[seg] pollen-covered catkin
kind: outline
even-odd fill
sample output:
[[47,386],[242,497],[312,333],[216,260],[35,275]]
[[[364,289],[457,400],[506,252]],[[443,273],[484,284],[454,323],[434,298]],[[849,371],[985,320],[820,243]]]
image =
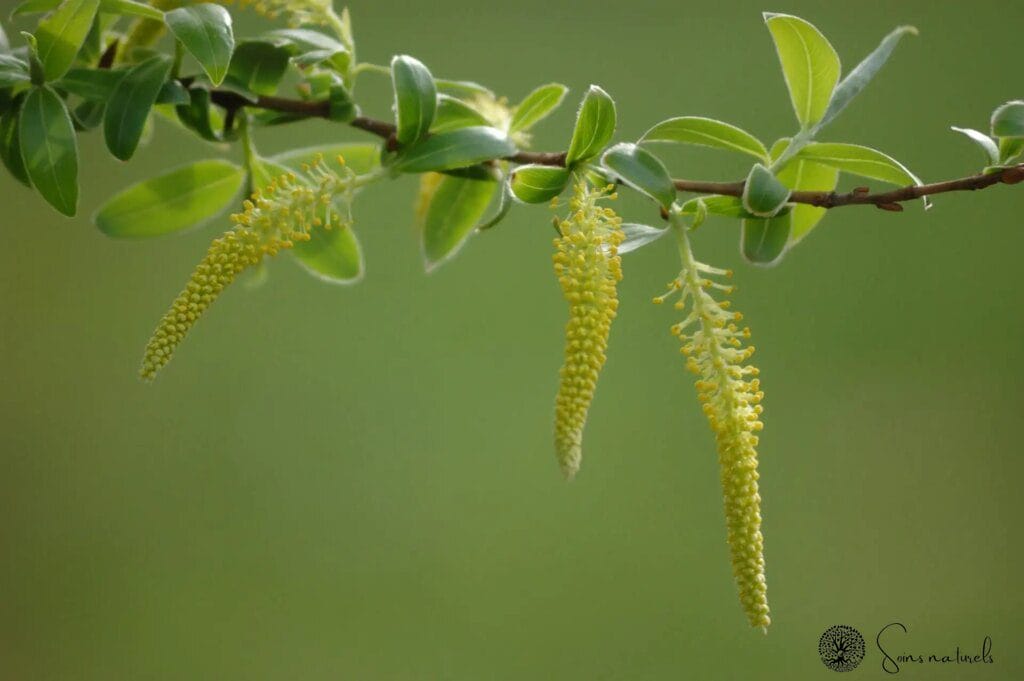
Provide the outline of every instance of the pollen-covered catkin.
[[149,382],[170,361],[175,350],[199,318],[227,286],[231,284],[243,271],[260,263],[265,256],[272,256],[293,246],[295,242],[310,240],[310,230],[343,228],[351,222],[349,215],[340,213],[334,208],[333,200],[339,196],[351,199],[350,181],[354,175],[338,158],[342,166],[340,175],[329,170],[319,157],[312,166],[305,166],[301,175],[293,173],[282,176],[244,202],[244,211],[230,216],[235,226],[214,241],[161,321],[147,344],[139,375]]
[[565,476],[571,479],[579,469],[582,452],[582,435],[600,371],[603,366],[610,328],[618,307],[616,287],[622,277],[621,262],[616,250],[623,238],[620,218],[610,209],[599,204],[602,199],[615,197],[612,187],[594,189],[581,179],[576,185],[568,217],[556,223],[561,236],[555,240],[554,269],[571,313],[566,328],[565,362],[561,370],[555,410],[555,444],[557,459]]
[[680,276],[670,284],[670,291],[654,300],[659,303],[678,293],[677,310],[690,310],[684,320],[671,328],[672,333],[681,340],[687,368],[699,377],[696,383],[698,396],[716,439],[731,561],[742,607],[751,625],[765,630],[770,623],[765,574],[758,479],[757,434],[763,426],[760,420],[762,394],[757,368],[746,363],[754,353],[753,346],[744,346],[744,341],[750,337],[750,329],[737,326],[743,315],[728,311],[728,302],[720,302],[709,292],[715,290],[727,295],[734,287],[713,280],[713,277],[730,277],[731,273],[694,260],[686,234],[680,233],[680,244],[683,266]]

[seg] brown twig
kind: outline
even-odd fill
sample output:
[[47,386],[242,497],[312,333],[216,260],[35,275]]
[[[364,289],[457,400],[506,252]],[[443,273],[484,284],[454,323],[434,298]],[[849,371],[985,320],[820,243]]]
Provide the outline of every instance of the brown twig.
[[[848,193],[796,191],[790,197],[791,202],[811,205],[828,209],[852,205],[873,205],[880,209],[897,212],[902,210],[901,203],[933,195],[952,192],[981,190],[998,184],[1016,184],[1024,181],[1024,163],[995,171],[936,183],[908,186],[884,192],[872,193],[865,187],[859,187]],[[328,101],[306,101],[260,95],[254,103],[233,91],[213,90],[210,101],[231,111],[245,106],[316,118],[328,118],[330,113]],[[715,182],[678,179],[673,181],[678,190],[701,194],[714,194],[741,197],[744,189],[744,182]],[[516,163],[565,166],[566,152],[540,152],[520,151],[505,159]],[[349,125],[394,143],[395,126],[387,122],[361,116],[350,121]]]

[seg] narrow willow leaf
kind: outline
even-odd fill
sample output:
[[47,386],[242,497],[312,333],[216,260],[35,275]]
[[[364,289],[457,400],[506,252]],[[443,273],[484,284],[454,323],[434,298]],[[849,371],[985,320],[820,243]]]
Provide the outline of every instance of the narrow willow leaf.
[[689,200],[680,207],[682,213],[693,216],[699,214],[703,211],[707,213],[732,218],[752,218],[757,217],[745,210],[740,198],[731,196],[715,195],[710,195]]
[[378,168],[380,164],[380,149],[377,145],[362,143],[343,143],[337,144],[296,149],[271,157],[271,160],[292,170],[299,170],[304,165],[312,165],[318,157],[330,160],[336,159],[341,156],[349,168],[358,175],[367,174]]
[[1,23],[0,25],[0,54],[10,54],[11,50],[9,39]]
[[439,92],[450,94],[454,96],[470,94],[481,94],[493,99],[496,98],[495,93],[489,88],[473,81],[455,80],[439,78],[435,78],[435,84]]
[[76,95],[85,99],[106,102],[111,96],[124,75],[125,71],[101,69],[72,68],[59,80],[53,84],[55,88]]
[[217,216],[232,203],[242,186],[245,176],[243,169],[225,160],[205,160],[189,164],[132,186],[107,201],[94,216],[94,223],[106,235],[119,238],[143,238],[163,235],[197,227]]
[[974,129],[951,126],[951,130],[961,133],[978,145],[986,155],[989,163],[994,165],[1000,163],[1000,157],[999,148],[996,142],[987,135]]
[[785,251],[790,238],[792,217],[791,212],[770,218],[746,218],[742,220],[741,239],[741,253],[748,262],[758,265],[772,265],[777,263]]
[[622,255],[639,249],[659,239],[671,231],[665,228],[656,228],[648,225],[635,223],[623,223],[622,228],[624,239],[617,249],[618,254]]
[[566,158],[566,165],[569,166],[586,161],[600,154],[613,136],[616,126],[616,111],[614,101],[605,91],[596,85],[592,85],[583,99],[578,112],[573,134]]
[[349,226],[327,230],[317,230],[312,233],[309,241],[297,242],[293,249],[293,256],[307,272],[322,281],[333,284],[348,285],[358,283],[364,275],[364,262],[362,250],[354,230]]
[[22,83],[26,83],[30,81],[29,68],[27,63],[13,56],[4,54],[0,54],[0,88],[12,86]]
[[83,44],[90,30],[99,5],[99,0],[66,0],[55,11],[40,22],[34,34],[37,42],[37,50],[46,81],[53,81],[61,77],[70,67]]
[[991,119],[991,127],[992,135],[996,137],[1024,137],[1024,101],[1009,101],[997,108],[993,113]]
[[763,165],[759,163],[753,166],[745,181],[742,202],[744,209],[756,216],[765,218],[774,216],[780,212],[785,205],[791,193],[788,188]]
[[322,33],[308,29],[293,28],[276,30],[265,34],[266,38],[288,48],[297,65],[308,66],[320,64],[345,75],[351,62],[351,56],[345,45],[331,37]]
[[676,190],[668,171],[659,159],[649,152],[635,144],[621,143],[610,148],[602,157],[602,165],[629,186],[653,199],[667,210],[676,198]]
[[537,88],[527,95],[516,107],[510,123],[510,132],[526,131],[546,117],[560,105],[568,91],[567,87],[558,83],[550,83]]
[[290,56],[287,49],[269,42],[253,41],[245,41],[238,45],[231,58],[227,77],[230,82],[256,94],[271,95],[275,93],[288,68]]
[[[874,149],[858,145],[839,143],[811,143],[802,148],[794,157],[824,164],[844,172],[901,186],[922,184],[920,179],[899,162],[887,155]],[[923,197],[925,207],[930,205],[929,197]]]
[[117,85],[109,100],[104,117],[104,136],[108,148],[116,158],[126,161],[133,156],[139,144],[150,112],[170,72],[171,60],[162,55],[157,55],[131,68]]
[[488,125],[487,119],[478,111],[463,101],[448,95],[440,94],[437,99],[437,106],[430,132],[437,133],[467,127]]
[[100,0],[100,4],[99,11],[104,13],[140,17],[160,21],[164,21],[164,13],[160,10],[152,6],[131,0]]
[[29,177],[21,151],[19,131],[19,118],[21,108],[27,95],[23,92],[13,100],[9,109],[0,114],[0,159],[13,177],[26,186],[31,187],[31,183]]
[[424,137],[429,131],[434,118],[437,104],[437,90],[432,76],[429,71],[422,63],[410,56],[399,55],[392,58],[391,71],[395,101],[396,123],[396,139],[401,145],[410,144]]
[[831,44],[812,24],[798,17],[782,14],[764,13],[764,19],[773,39],[781,64],[785,80],[796,116],[804,129],[808,129],[821,120],[827,109],[840,74],[840,60]]
[[165,15],[165,21],[170,30],[186,49],[198,62],[214,85],[220,85],[227,73],[235,44],[232,27],[232,17],[224,7],[210,3],[202,3],[172,10]]
[[525,203],[532,204],[543,203],[549,201],[562,193],[568,183],[570,176],[570,172],[567,168],[541,165],[525,165],[516,168],[512,173],[509,184],[511,191],[516,198]]
[[47,86],[34,88],[22,103],[18,125],[19,142],[26,170],[32,184],[49,204],[66,216],[72,217],[77,213],[78,193],[78,163],[77,142],[71,119],[61,98]]
[[821,119],[816,125],[817,129],[821,129],[842,112],[851,101],[866,87],[885,64],[900,41],[906,35],[917,35],[917,29],[912,26],[901,26],[889,33],[881,42],[878,47],[854,68],[836,87],[827,109]]
[[504,134],[493,128],[483,126],[463,128],[431,136],[402,149],[395,158],[394,167],[398,172],[411,173],[446,170],[471,166],[481,162],[506,157],[515,153],[515,147]]
[[447,176],[443,176],[430,201],[424,220],[422,234],[422,249],[427,271],[431,271],[454,256],[472,233],[487,209],[498,187],[498,182]]
[[745,153],[763,161],[767,160],[768,154],[762,142],[749,133],[733,125],[713,119],[695,116],[687,116],[668,119],[656,125],[646,132],[640,140],[641,143],[660,142],[672,142],[710,147]]
[[1011,162],[1024,151],[1024,138],[1014,137],[1002,137],[999,142],[999,155],[1001,164],[1005,164]]

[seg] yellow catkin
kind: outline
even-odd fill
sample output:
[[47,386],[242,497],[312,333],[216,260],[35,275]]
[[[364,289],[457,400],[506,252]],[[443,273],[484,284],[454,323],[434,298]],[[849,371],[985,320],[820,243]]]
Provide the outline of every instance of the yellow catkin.
[[320,158],[313,165],[304,167],[302,174],[283,175],[245,201],[243,212],[231,215],[234,227],[214,241],[158,325],[146,347],[139,375],[148,382],[170,361],[175,350],[200,317],[227,286],[244,271],[261,263],[263,258],[292,247],[296,241],[309,241],[312,229],[332,229],[351,223],[350,216],[337,212],[332,202],[337,197],[351,198],[351,171],[343,167],[340,174],[329,171]]
[[732,568],[742,607],[751,625],[765,630],[770,623],[765,574],[758,481],[757,434],[763,427],[760,419],[762,394],[757,368],[747,364],[755,349],[744,344],[751,330],[737,326],[743,315],[728,311],[729,303],[716,300],[711,290],[727,295],[735,289],[712,278],[730,277],[732,272],[711,267],[694,259],[687,236],[680,231],[680,250],[684,266],[679,277],[671,283],[669,292],[654,301],[659,303],[678,294],[677,309],[690,311],[684,320],[671,328],[672,333],[680,339],[687,368],[698,376],[696,383],[698,396],[716,439]]
[[604,364],[610,326],[615,316],[618,305],[616,286],[622,277],[621,262],[616,249],[623,239],[621,220],[613,211],[600,205],[602,199],[614,196],[611,188],[594,189],[581,180],[575,187],[568,217],[557,224],[561,237],[555,239],[554,269],[570,311],[570,316],[566,328],[565,361],[560,373],[560,384],[556,399],[554,436],[557,459],[565,476],[571,479],[579,469],[582,453],[582,435],[600,371]]

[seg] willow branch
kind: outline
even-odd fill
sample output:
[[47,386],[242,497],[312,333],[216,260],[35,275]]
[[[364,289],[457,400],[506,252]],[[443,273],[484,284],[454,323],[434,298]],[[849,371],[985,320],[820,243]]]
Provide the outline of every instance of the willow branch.
[[[929,184],[907,186],[889,191],[873,193],[866,187],[858,187],[847,193],[811,191],[794,191],[789,202],[810,205],[828,209],[853,205],[872,205],[884,210],[903,211],[902,203],[933,195],[953,192],[981,190],[999,184],[1013,185],[1024,181],[1024,163],[991,172]],[[313,118],[330,118],[329,102],[297,100],[261,95],[253,102],[234,92],[216,90],[211,92],[211,101],[229,111],[250,107]],[[678,190],[701,194],[713,194],[742,197],[745,182],[714,182],[677,179],[673,181]],[[504,159],[517,163],[565,166],[566,152],[540,152],[520,151]],[[395,125],[384,121],[360,116],[348,122],[351,126],[382,138],[394,146]]]

